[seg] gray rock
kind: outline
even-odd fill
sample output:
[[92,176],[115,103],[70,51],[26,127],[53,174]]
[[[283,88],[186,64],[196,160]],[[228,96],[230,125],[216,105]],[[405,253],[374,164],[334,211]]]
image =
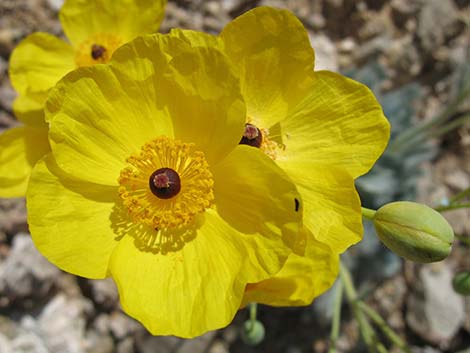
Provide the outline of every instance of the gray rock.
[[35,323],[34,319],[28,315],[20,325],[6,317],[0,316],[0,353],[49,353],[46,344],[39,334],[34,331]]
[[423,7],[419,14],[418,23],[417,34],[423,48],[426,52],[430,52],[434,51],[445,42],[446,37],[455,27],[458,23],[458,13],[453,2],[450,0],[428,0],[424,2]]
[[[10,339],[15,337],[18,333],[19,329],[18,324],[9,318],[5,316],[0,316],[0,332],[3,336],[6,339]],[[2,352],[0,349],[0,353]]]
[[202,353],[206,352],[214,338],[217,331],[213,331],[205,334],[194,339],[190,340],[184,340],[181,345],[176,351],[176,353]]
[[44,341],[42,340],[40,336],[32,332],[25,332],[18,336],[13,340],[11,342],[11,353],[50,353],[46,346]]
[[117,344],[116,353],[133,353],[135,352],[134,347],[134,342],[133,338],[129,337],[125,339]]
[[85,353],[111,353],[115,352],[115,348],[113,339],[108,335],[101,335],[96,332],[92,331],[88,331],[84,345],[85,349]]
[[48,303],[40,314],[37,320],[29,316],[25,316],[21,321],[21,327],[26,331],[34,334],[42,339],[50,352],[73,353],[85,353],[85,335],[86,317],[91,314],[92,307],[90,302],[81,297],[75,298],[69,298],[62,294],[58,294]]
[[338,288],[338,280],[336,280],[332,287],[326,292],[322,294],[322,295],[315,299],[311,306],[312,311],[314,316],[319,324],[323,326],[328,326],[331,322],[333,315],[333,311],[335,294]]
[[107,309],[112,309],[117,307],[119,301],[119,297],[118,292],[116,286],[114,282],[110,277],[105,279],[97,280],[90,280],[88,281],[91,287],[92,295],[95,302]]
[[438,344],[442,346],[446,346],[463,324],[465,316],[464,311],[464,305],[462,297],[455,293],[452,287],[452,272],[447,263],[443,262],[434,265],[430,265],[421,267],[418,280],[412,293],[409,297],[407,303],[408,312],[406,314],[406,320],[411,329],[425,340],[431,343]]
[[64,0],[47,0],[47,2],[50,8],[55,11],[58,12],[61,8],[64,2]]
[[10,83],[9,79],[5,78],[2,83],[0,87],[0,106],[4,108],[4,109],[8,111],[12,111],[12,107],[14,99],[16,98],[17,94],[13,89]]
[[238,0],[221,0],[220,2],[223,9],[227,12],[229,12],[240,5],[242,1]]
[[465,307],[465,315],[464,328],[469,334],[470,332],[470,297],[468,296],[467,295],[464,299]]
[[422,67],[422,59],[421,55],[418,51],[411,35],[406,35],[392,41],[390,46],[386,50],[385,54],[388,61],[388,65],[394,68],[398,77],[406,77],[412,75],[414,76],[420,74]]
[[398,0],[392,0],[390,4],[391,6],[391,16],[394,22],[398,27],[402,27],[405,25],[406,21],[410,19],[411,17],[415,16],[419,9],[420,1]]
[[209,350],[208,349],[208,353],[230,353],[229,350],[227,343],[221,340],[216,340],[211,346]]
[[121,312],[115,310],[109,317],[109,328],[113,336],[119,340],[121,340],[129,336],[131,336],[140,331],[143,330],[143,326],[138,322],[132,318]]
[[0,330],[0,353],[11,353],[12,351],[10,340],[5,336],[1,333],[2,331]]
[[173,353],[181,343],[182,339],[176,337],[170,336],[163,337],[163,336],[155,337],[157,336],[152,336],[146,332],[144,334],[142,331],[142,334],[136,335],[136,347],[138,352],[143,353]]
[[11,252],[5,261],[0,264],[0,295],[5,296],[11,300],[28,297],[42,297],[48,292],[54,283],[56,277],[60,274],[59,270],[45,259],[37,250],[28,234],[19,234],[14,237]]
[[[0,199],[0,230],[8,234],[14,235],[18,233],[27,231],[26,220],[26,209],[25,202],[24,198]],[[1,117],[2,122],[6,122],[8,126],[20,125],[19,123],[11,117],[11,121],[7,115],[7,119]]]
[[364,62],[370,60],[370,59],[378,56],[378,54],[385,52],[387,48],[389,48],[392,40],[391,37],[386,34],[375,37],[372,39],[359,46],[357,51],[353,55],[354,60],[357,62]]
[[311,44],[315,51],[315,70],[323,70],[338,71],[338,64],[336,47],[332,41],[326,36],[322,34],[309,34]]

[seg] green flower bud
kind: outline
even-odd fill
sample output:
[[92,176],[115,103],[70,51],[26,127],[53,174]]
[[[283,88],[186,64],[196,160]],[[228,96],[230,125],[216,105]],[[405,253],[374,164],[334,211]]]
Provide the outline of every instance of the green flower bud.
[[436,262],[444,259],[449,255],[454,236],[452,228],[446,220],[440,213],[425,205],[412,202],[400,201],[387,204],[376,211],[373,219],[376,231],[381,241],[391,250],[400,256],[412,261],[422,263]]
[[246,345],[254,346],[262,342],[265,336],[265,329],[263,325],[260,321],[256,320],[252,321],[248,319],[244,324],[242,328],[241,335],[242,340]]
[[470,294],[470,271],[465,271],[457,274],[455,276],[453,280],[453,287],[456,292],[462,295],[469,296]]

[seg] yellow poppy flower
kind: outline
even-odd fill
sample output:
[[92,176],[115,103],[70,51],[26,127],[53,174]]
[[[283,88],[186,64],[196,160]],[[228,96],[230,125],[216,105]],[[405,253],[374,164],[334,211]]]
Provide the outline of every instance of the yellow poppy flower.
[[303,198],[304,224],[312,233],[306,237],[305,256],[292,255],[281,272],[273,278],[262,283],[248,286],[245,301],[251,300],[272,305],[308,305],[313,298],[330,287],[336,277],[338,258],[330,253],[339,254],[362,238],[361,203],[354,186],[354,179],[368,171],[385,149],[389,138],[389,124],[372,92],[365,86],[333,72],[321,71],[314,72],[314,51],[311,46],[308,34],[299,20],[288,11],[265,7],[260,7],[244,14],[227,25],[219,36],[220,45],[236,67],[241,83],[241,90],[247,106],[246,126],[241,143],[257,147],[271,157],[293,180]]
[[101,278],[111,275],[117,284],[123,309],[130,315],[141,321],[153,334],[192,337],[228,324],[240,306],[246,285],[264,280],[279,272],[290,253],[298,247],[302,199],[286,175],[263,151],[238,144],[244,129],[246,110],[232,65],[217,48],[193,48],[181,32],[168,35],[151,35],[139,38],[117,50],[109,64],[77,69],[62,79],[50,93],[46,106],[46,118],[50,125],[49,138],[52,152],[35,165],[27,192],[28,220],[33,240],[38,248],[50,261],[66,271],[88,278]]
[[[31,171],[37,160],[51,150],[47,143],[47,126],[44,120],[43,108],[48,92],[64,75],[78,67],[108,62],[114,50],[121,45],[140,35],[153,32],[157,29],[163,17],[166,0],[66,0],[60,12],[60,21],[70,44],[50,34],[38,32],[32,34],[19,43],[11,55],[9,68],[11,83],[19,95],[14,102],[13,107],[16,116],[25,126],[12,129],[5,134],[0,135],[0,197],[13,197],[24,196]],[[31,140],[32,133],[36,138]]]
[[224,51],[235,67],[240,80],[242,94],[247,106],[246,125],[240,143],[256,147],[266,153],[286,172],[296,185],[303,199],[305,242],[303,250],[291,255],[282,271],[271,279],[248,286],[244,302],[253,301],[270,305],[306,305],[330,287],[337,276],[339,254],[362,238],[362,221],[360,200],[354,185],[354,178],[366,173],[373,165],[385,148],[389,137],[389,124],[373,94],[366,86],[335,73],[326,71],[314,71],[314,52],[307,32],[299,20],[289,11],[266,7],[258,7],[240,16],[228,24],[219,36],[193,32],[185,32],[186,37],[196,46],[216,47]]

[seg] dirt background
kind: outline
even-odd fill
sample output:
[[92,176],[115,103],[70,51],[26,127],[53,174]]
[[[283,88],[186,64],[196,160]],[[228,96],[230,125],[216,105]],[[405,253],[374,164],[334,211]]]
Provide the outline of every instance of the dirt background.
[[[342,72],[368,84],[377,95],[394,127],[394,138],[413,125],[428,121],[453,104],[459,85],[470,80],[465,65],[469,63],[469,36],[470,4],[469,0],[394,0],[390,1],[312,0],[261,1],[251,0],[186,1],[169,1],[161,32],[167,32],[175,26],[217,33],[233,18],[256,6],[268,5],[291,9],[302,21],[309,31],[316,54],[316,68]],[[0,353],[20,352],[55,353],[236,353],[240,352],[293,353],[327,352],[330,326],[333,289],[310,306],[303,308],[260,308],[259,317],[266,327],[266,339],[257,347],[248,347],[240,340],[239,329],[248,314],[242,310],[229,327],[192,340],[150,336],[142,326],[121,312],[114,283],[110,280],[91,281],[62,272],[47,262],[35,249],[29,236],[23,199],[4,200],[0,201]],[[464,239],[470,239],[470,212],[466,209],[444,213],[464,241],[456,241],[451,256],[441,263],[423,266],[403,261],[389,252],[378,243],[370,226],[366,224],[366,235],[361,245],[353,247],[343,259],[352,270],[360,293],[409,344],[415,353],[454,352],[470,352],[470,300],[456,294],[451,287],[452,276],[460,269],[470,269],[470,253]],[[368,178],[357,182],[365,204],[376,206],[395,199],[416,199],[432,206],[443,205],[456,193],[470,187],[470,123],[466,123],[427,135],[407,153],[383,158]],[[12,102],[15,96],[7,75],[9,55],[19,41],[32,32],[41,31],[63,36],[57,14],[62,0],[0,0],[0,131],[18,124],[12,114]],[[361,352],[367,349],[360,343],[357,326],[344,303],[338,352]],[[445,120],[449,125],[470,112],[470,103],[468,98]],[[386,344],[393,353],[398,350]]]

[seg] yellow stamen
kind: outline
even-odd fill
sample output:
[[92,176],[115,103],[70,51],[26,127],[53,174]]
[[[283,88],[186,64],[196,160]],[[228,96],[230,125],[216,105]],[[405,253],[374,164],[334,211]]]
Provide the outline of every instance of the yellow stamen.
[[[131,156],[126,161],[130,164],[122,170],[119,179],[119,193],[130,216],[135,223],[148,225],[155,229],[164,229],[180,227],[192,223],[196,215],[202,212],[213,204],[214,197],[213,192],[213,178],[202,151],[194,151],[194,144],[185,143],[161,136],[145,144],[139,153]],[[149,179],[155,171],[162,168],[170,168],[178,174],[181,181],[181,190],[173,197],[166,199],[156,197],[149,187]]]
[[98,33],[91,36],[79,45],[76,52],[75,59],[76,64],[78,67],[89,66],[100,63],[105,63],[109,61],[114,51],[123,44],[123,41],[118,37],[112,34],[102,33]]

